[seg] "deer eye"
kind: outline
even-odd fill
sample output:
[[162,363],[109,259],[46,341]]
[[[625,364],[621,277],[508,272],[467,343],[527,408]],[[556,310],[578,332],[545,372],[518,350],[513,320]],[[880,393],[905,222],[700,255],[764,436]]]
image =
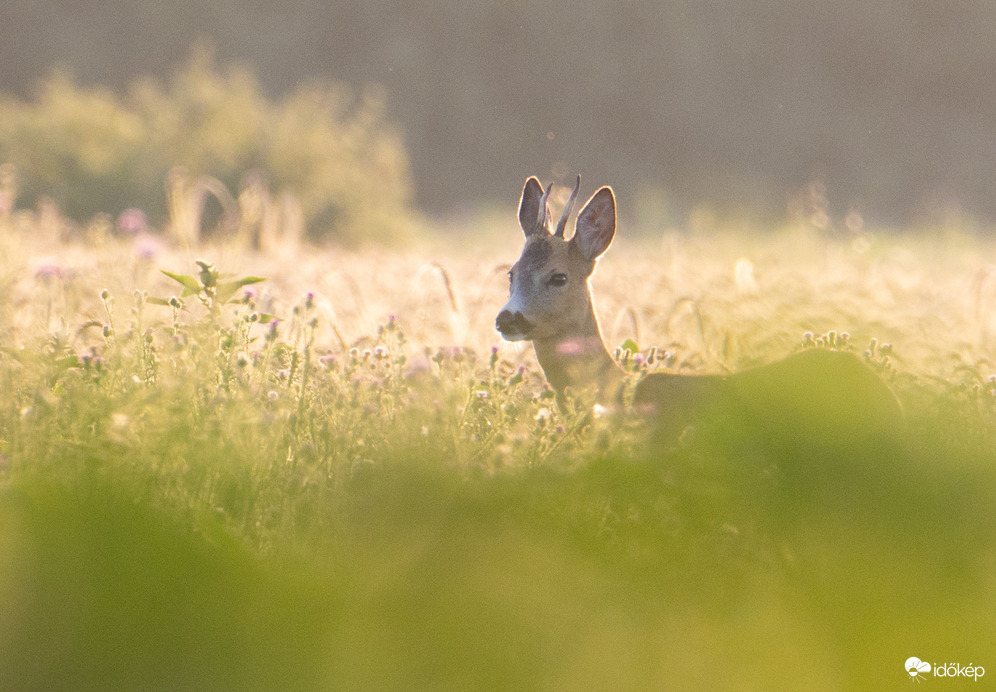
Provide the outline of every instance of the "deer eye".
[[548,285],[556,287],[561,287],[566,285],[568,281],[567,275],[563,273],[554,273],[548,281]]

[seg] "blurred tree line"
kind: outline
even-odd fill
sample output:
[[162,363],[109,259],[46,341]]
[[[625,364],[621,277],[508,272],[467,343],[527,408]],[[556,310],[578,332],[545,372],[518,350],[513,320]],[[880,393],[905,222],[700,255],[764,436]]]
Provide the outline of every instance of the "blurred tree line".
[[589,186],[612,183],[628,205],[650,198],[663,223],[680,223],[698,204],[768,219],[784,214],[791,195],[817,180],[825,187],[831,215],[840,220],[852,210],[883,224],[937,219],[953,212],[985,219],[996,216],[992,163],[996,158],[996,80],[996,5],[966,0],[640,0],[624,3],[595,0],[576,7],[546,0],[391,2],[387,0],[287,0],[278,4],[261,0],[50,2],[6,0],[0,38],[0,90],[26,97],[54,63],[67,66],[78,81],[124,89],[137,75],[164,75],[184,60],[197,39],[210,40],[221,61],[237,60],[253,70],[272,99],[291,92],[302,82],[319,76],[355,85],[382,84],[387,94],[387,115],[403,131],[419,205],[432,212],[448,212],[485,203],[511,204],[527,174],[565,182],[580,171]]

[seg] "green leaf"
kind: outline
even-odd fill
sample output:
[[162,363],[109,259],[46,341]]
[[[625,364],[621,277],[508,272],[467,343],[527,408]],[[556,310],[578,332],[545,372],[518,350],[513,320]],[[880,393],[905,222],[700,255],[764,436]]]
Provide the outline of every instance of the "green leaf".
[[631,339],[627,339],[620,347],[624,350],[628,350],[633,354],[641,352],[640,351],[639,347],[635,341]]
[[216,291],[216,296],[218,301],[223,303],[228,301],[238,290],[247,285],[264,281],[267,279],[260,277],[246,277],[235,281],[222,283],[217,286]]
[[176,274],[163,270],[160,271],[167,276],[180,283],[184,288],[181,297],[185,297],[199,293],[201,290],[201,285],[197,279],[193,276]]
[[157,305],[168,306],[170,305],[169,301],[170,300],[156,297],[146,297],[146,302]]
[[82,366],[80,359],[74,354],[70,354],[70,355],[60,358],[55,361],[55,365],[61,370],[66,370],[70,368],[77,368]]

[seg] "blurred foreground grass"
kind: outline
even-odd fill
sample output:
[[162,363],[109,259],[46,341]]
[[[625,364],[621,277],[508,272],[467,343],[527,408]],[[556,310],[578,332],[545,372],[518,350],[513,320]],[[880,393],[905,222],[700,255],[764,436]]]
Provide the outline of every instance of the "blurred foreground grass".
[[180,285],[157,273],[163,268],[208,283],[188,256],[164,251],[152,261],[122,243],[38,248],[25,239],[6,238],[0,298],[0,689],[896,689],[911,683],[902,663],[908,658],[994,667],[996,611],[996,427],[987,303],[991,289],[985,247],[964,239],[944,245],[889,243],[856,249],[846,242],[780,237],[740,242],[672,237],[659,245],[614,249],[593,280],[605,331],[614,345],[628,338],[669,353],[656,367],[695,371],[738,369],[787,354],[805,339],[837,329],[833,346],[861,351],[873,336],[880,341],[868,356],[897,393],[910,423],[891,444],[841,458],[817,448],[783,453],[733,427],[704,424],[673,445],[651,445],[637,421],[558,413],[525,351],[496,343],[491,321],[503,299],[502,261],[514,261],[518,237],[509,230],[508,248],[300,255],[288,262],[216,246],[219,269],[270,278],[240,290],[233,305],[212,305],[208,293],[184,296],[182,310],[148,301],[180,294]]

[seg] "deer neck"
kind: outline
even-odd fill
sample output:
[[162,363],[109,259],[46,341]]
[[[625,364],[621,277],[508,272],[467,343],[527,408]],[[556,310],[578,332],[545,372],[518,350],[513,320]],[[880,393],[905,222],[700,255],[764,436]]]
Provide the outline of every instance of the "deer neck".
[[549,383],[557,393],[558,401],[563,402],[565,391],[569,386],[577,396],[594,390],[598,404],[615,405],[621,396],[623,379],[623,373],[606,349],[591,304],[574,331],[570,333],[539,339],[533,341],[537,358]]

